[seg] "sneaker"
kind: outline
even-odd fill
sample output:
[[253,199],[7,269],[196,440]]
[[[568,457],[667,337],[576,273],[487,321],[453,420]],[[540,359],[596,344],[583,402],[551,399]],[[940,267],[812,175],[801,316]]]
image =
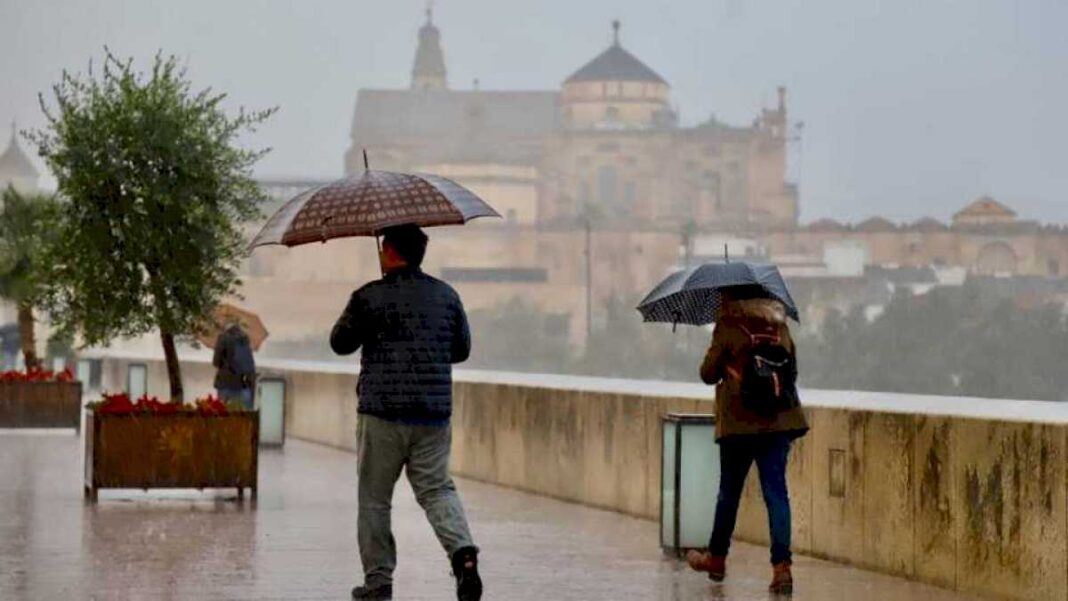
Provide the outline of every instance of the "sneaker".
[[785,561],[773,565],[773,578],[769,587],[769,592],[776,594],[790,595],[793,591],[793,581],[791,571],[791,561]]
[[687,553],[686,558],[689,565],[693,570],[701,572],[707,572],[711,580],[718,582],[723,581],[726,575],[726,556],[721,556],[713,555],[707,551],[692,550]]
[[392,600],[392,585],[382,585],[372,588],[365,586],[360,586],[353,589],[351,595],[353,600],[364,601],[388,601]]
[[477,567],[478,562],[477,555],[479,550],[475,547],[465,547],[456,551],[451,558],[452,571],[457,583],[457,601],[480,601],[483,588]]

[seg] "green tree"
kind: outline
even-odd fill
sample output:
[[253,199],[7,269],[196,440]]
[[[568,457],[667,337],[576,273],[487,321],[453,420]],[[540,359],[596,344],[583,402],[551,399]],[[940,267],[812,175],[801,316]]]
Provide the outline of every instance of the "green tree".
[[10,299],[16,306],[21,345],[27,369],[38,369],[41,365],[36,352],[35,318],[34,311],[42,302],[46,293],[48,257],[49,249],[54,241],[60,215],[59,205],[54,197],[42,195],[22,195],[10,186],[3,193],[0,208],[0,297]]
[[54,91],[54,107],[40,100],[50,126],[32,136],[57,179],[60,193],[68,200],[51,276],[56,285],[49,299],[50,312],[64,331],[80,333],[84,345],[103,344],[114,338],[160,331],[173,400],[184,398],[175,340],[195,333],[201,318],[238,285],[237,271],[246,247],[241,226],[259,215],[258,204],[263,195],[251,177],[251,167],[266,151],[245,150],[236,145],[237,138],[267,119],[273,110],[228,114],[221,108],[225,95],[208,90],[195,92],[176,58],[157,55],[148,74],[135,72],[131,59],[124,61],[107,52],[101,71],[82,76],[65,73]]
[[561,318],[541,311],[529,301],[519,297],[514,297],[490,309],[473,310],[468,314],[473,338],[472,356],[468,364],[473,367],[533,372],[556,373],[566,371],[571,363],[571,353],[566,324]]
[[1068,325],[1061,306],[1054,304],[1031,307],[1019,306],[1010,298],[1003,298],[972,281],[961,288],[938,288],[918,297],[907,293],[897,294],[878,317],[869,322],[859,307],[845,316],[832,310],[828,315],[818,336],[804,336],[798,341],[802,384],[816,388],[871,390],[895,392],[1050,400],[1068,400],[1068,373],[1063,368],[1064,353],[1068,345]]
[[644,323],[640,314],[635,308],[639,299],[631,297],[613,297],[608,299],[602,308],[605,318],[603,325],[592,332],[577,366],[579,372],[586,375],[627,378],[695,381],[698,377],[698,369],[712,336],[708,328],[685,325],[674,327],[670,324],[658,323]]

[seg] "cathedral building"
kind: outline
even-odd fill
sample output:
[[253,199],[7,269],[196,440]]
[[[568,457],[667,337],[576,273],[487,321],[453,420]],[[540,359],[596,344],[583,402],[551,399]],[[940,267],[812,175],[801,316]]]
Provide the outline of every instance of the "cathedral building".
[[451,88],[439,32],[429,16],[420,30],[409,90],[362,89],[358,94],[345,170],[349,176],[363,170],[362,151],[367,150],[376,169],[434,172],[452,178],[490,199],[509,223],[550,228],[566,227],[596,212],[603,227],[652,227],[675,232],[682,227],[789,226],[797,223],[797,191],[785,181],[787,128],[785,89],[779,87],[778,106],[762,110],[751,126],[737,127],[711,120],[693,127],[682,127],[672,106],[670,84],[621,44],[619,21],[613,23],[613,43],[565,79],[559,89],[540,91],[497,91]]

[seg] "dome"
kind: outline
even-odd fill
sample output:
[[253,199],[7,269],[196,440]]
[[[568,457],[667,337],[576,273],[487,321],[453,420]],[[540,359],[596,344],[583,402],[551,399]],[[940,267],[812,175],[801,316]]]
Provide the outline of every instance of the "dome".
[[614,41],[611,46],[567,78],[564,83],[614,81],[645,82],[667,84],[665,80],[651,68],[621,46],[618,35],[620,23],[616,20],[613,24],[614,32]]

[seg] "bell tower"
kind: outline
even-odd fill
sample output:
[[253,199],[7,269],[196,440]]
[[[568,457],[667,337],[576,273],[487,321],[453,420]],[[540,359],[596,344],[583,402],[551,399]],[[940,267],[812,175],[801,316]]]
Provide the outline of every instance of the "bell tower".
[[426,12],[426,22],[419,30],[417,49],[412,72],[411,89],[416,90],[442,90],[447,89],[446,68],[440,41],[440,33],[438,29],[433,23],[433,5],[432,0],[428,2]]

